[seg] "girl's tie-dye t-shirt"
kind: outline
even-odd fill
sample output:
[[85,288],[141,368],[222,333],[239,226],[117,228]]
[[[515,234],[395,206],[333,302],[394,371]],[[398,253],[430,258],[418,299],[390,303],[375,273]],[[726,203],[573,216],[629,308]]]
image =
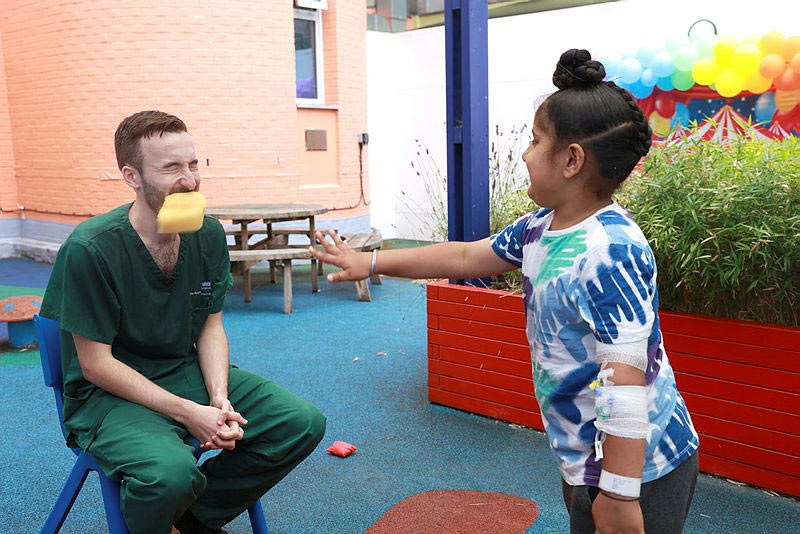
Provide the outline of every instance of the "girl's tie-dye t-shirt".
[[527,334],[531,351],[535,391],[550,444],[566,482],[571,485],[598,485],[602,462],[595,457],[595,397],[588,385],[596,379],[600,368],[596,350],[620,352],[647,351],[646,382],[650,425],[642,481],[647,482],[664,476],[692,454],[698,448],[698,438],[682,398],[677,389],[673,372],[664,349],[657,313],[656,263],[646,238],[628,213],[614,202],[576,225],[563,230],[549,231],[553,210],[543,209],[526,215],[491,237],[492,247],[499,257],[521,267],[526,311]]

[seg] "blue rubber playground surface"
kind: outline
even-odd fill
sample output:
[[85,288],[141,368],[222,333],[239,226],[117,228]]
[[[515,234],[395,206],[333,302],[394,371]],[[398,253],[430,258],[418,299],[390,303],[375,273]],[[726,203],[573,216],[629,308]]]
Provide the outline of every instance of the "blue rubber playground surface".
[[[538,431],[431,404],[427,400],[425,286],[392,279],[372,288],[373,302],[359,302],[353,284],[332,285],[322,280],[320,293],[312,294],[309,277],[300,268],[294,282],[294,314],[282,314],[282,286],[265,284],[265,275],[254,274],[253,303],[244,303],[241,284],[235,285],[226,302],[224,314],[233,364],[265,376],[315,404],[329,418],[326,436],[312,455],[262,499],[271,534],[363,533],[395,504],[417,493],[445,489],[483,490],[519,496],[536,502],[540,515],[526,533],[568,533],[568,518],[561,498],[560,479],[544,435]],[[65,447],[56,418],[53,395],[43,384],[37,351],[10,351],[4,326],[0,330],[0,401],[6,416],[0,419],[0,456],[0,532],[14,534],[38,533],[74,462],[74,455]],[[701,474],[685,532],[702,534],[786,533],[799,531],[800,501]],[[42,293],[51,268],[26,259],[0,260],[0,297]],[[97,478],[91,474],[61,532],[86,534],[107,532]],[[337,439],[359,447],[353,455],[342,459],[324,451]],[[234,534],[251,532],[245,516],[228,525]]]

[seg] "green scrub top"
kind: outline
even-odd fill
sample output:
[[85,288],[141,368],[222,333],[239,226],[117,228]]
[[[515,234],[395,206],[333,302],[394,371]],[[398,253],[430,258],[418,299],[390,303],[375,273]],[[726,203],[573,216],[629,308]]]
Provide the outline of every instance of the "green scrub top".
[[216,219],[206,216],[202,227],[197,233],[181,234],[179,254],[174,271],[168,276],[160,269],[131,224],[128,215],[131,203],[80,223],[59,250],[41,307],[40,315],[59,321],[61,329],[61,350],[64,386],[64,422],[69,446],[87,448],[108,411],[122,400],[84,380],[71,333],[111,346],[113,356],[156,383],[169,383],[168,378],[197,362],[196,342],[208,315],[220,311],[232,282],[226,237],[223,228]]

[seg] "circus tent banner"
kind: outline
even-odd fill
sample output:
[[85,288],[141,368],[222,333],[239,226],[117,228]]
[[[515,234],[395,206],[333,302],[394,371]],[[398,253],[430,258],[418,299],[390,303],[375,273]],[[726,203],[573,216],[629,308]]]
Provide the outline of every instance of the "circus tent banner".
[[729,105],[725,105],[716,113],[707,120],[697,126],[688,137],[691,138],[699,138],[707,140],[715,140],[735,138],[745,135],[751,138],[761,140],[772,140],[776,137],[767,129],[762,126],[752,123],[738,113]]

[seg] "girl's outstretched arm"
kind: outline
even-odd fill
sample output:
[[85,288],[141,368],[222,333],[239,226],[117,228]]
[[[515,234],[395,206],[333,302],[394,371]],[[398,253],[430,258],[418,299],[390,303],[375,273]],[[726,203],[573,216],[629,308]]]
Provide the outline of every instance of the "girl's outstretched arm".
[[[407,278],[453,278],[458,279],[475,278],[496,275],[516,269],[516,266],[500,258],[493,250],[489,238],[473,242],[446,242],[420,247],[391,250],[381,250],[376,253],[374,273]],[[329,282],[355,281],[367,278],[371,273],[373,252],[356,252],[335,233],[331,231],[332,244],[318,231],[317,237],[325,251],[313,247],[308,250],[316,258],[326,263],[340,267],[342,271],[329,274],[327,278]]]

